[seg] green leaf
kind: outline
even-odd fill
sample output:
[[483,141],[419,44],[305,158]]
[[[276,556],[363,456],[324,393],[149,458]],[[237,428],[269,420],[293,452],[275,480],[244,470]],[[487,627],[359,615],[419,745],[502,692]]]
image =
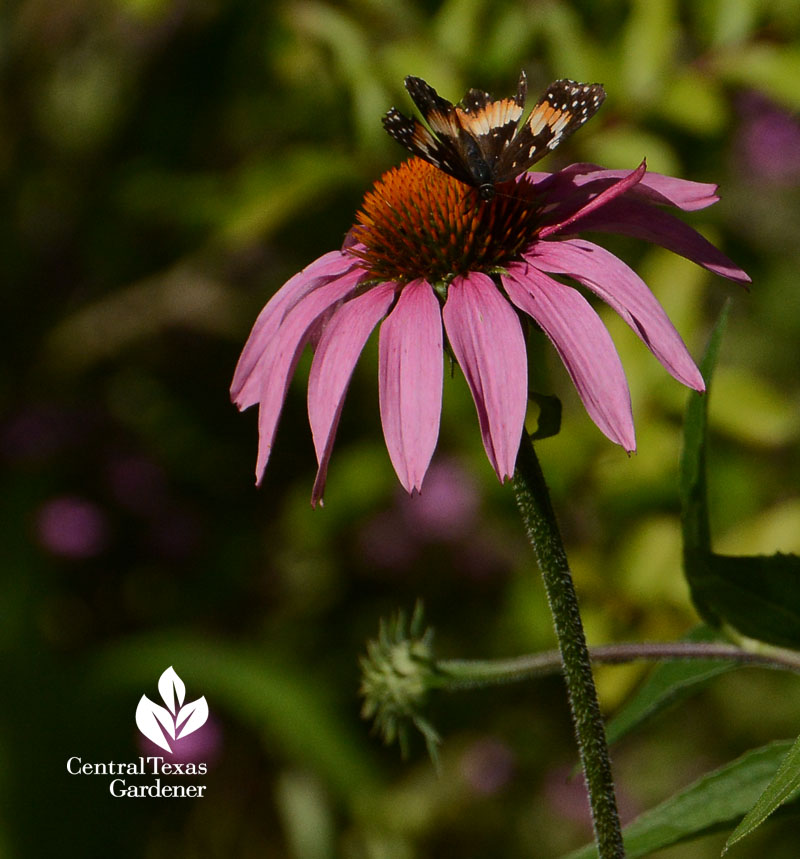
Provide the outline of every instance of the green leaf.
[[[680,485],[683,537],[687,579],[690,571],[690,561],[694,556],[711,552],[706,475],[707,405],[711,390],[713,372],[726,326],[730,303],[726,303],[716,324],[700,366],[707,388],[705,396],[694,393],[690,394],[684,425],[684,446],[681,460]],[[697,605],[701,615],[706,616],[703,606]],[[709,620],[717,619],[712,615]]]
[[[639,727],[646,721],[668,707],[683,700],[718,676],[736,667],[732,661],[708,660],[688,661],[670,661],[658,665],[608,724],[606,732],[609,745],[617,742],[622,738]],[[718,640],[716,633],[708,627],[701,626],[688,635],[684,640],[695,642],[708,642]]]
[[727,840],[724,848],[723,854],[734,844],[752,832],[759,826],[777,809],[800,791],[800,738],[799,736],[781,763],[777,773],[745,817]]
[[727,305],[715,328],[701,367],[708,389],[705,397],[691,395],[685,419],[683,456],[681,462],[681,493],[684,552],[684,570],[694,605],[704,620],[717,627],[727,623],[743,635],[779,646],[800,649],[800,558],[793,555],[738,557],[716,555],[712,552],[709,522],[706,474],[707,406],[711,379],[727,317]]
[[712,608],[716,616],[745,636],[782,647],[800,649],[800,556],[779,554],[769,556],[746,556],[742,557],[715,555],[694,559],[690,572],[688,566],[686,571],[691,583],[693,598]]
[[527,397],[539,407],[539,416],[536,430],[530,434],[531,439],[540,440],[555,436],[560,432],[562,415],[562,404],[559,398],[555,396],[545,395],[530,391]]
[[[688,787],[641,815],[625,828],[623,832],[627,859],[636,859],[657,850],[726,828],[731,825],[752,806],[776,774],[783,758],[792,747],[792,741],[778,741],[748,752],[732,762],[702,777]],[[595,845],[589,845],[569,854],[565,859],[590,859],[597,856]]]
[[713,594],[710,600],[698,582],[711,552],[711,546],[706,475],[707,404],[710,394],[713,371],[726,325],[729,307],[727,302],[713,331],[712,336],[700,366],[707,388],[705,397],[693,392],[689,397],[684,425],[684,441],[680,467],[681,518],[683,542],[684,570],[693,603],[701,617],[713,626],[719,627],[723,621],[713,606]]

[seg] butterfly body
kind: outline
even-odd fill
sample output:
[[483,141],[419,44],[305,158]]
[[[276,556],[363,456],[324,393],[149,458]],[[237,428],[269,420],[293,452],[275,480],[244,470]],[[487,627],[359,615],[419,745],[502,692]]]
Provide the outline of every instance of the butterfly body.
[[524,122],[520,125],[527,93],[527,80],[524,71],[520,75],[516,96],[494,101],[489,93],[475,89],[468,90],[461,102],[455,105],[443,98],[421,78],[406,76],[405,86],[426,123],[407,117],[393,108],[383,117],[383,124],[390,136],[410,151],[462,182],[476,188],[482,199],[489,200],[496,194],[495,186],[511,180],[525,171],[595,114],[606,96],[600,84],[581,84],[571,80],[559,80],[550,85]]

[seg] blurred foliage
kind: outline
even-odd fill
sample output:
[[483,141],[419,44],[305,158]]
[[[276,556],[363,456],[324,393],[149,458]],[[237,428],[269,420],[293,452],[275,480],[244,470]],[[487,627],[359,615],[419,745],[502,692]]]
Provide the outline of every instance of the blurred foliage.
[[[604,82],[610,97],[591,124],[544,164],[548,170],[577,159],[630,168],[647,156],[649,168],[722,185],[722,202],[688,218],[752,275],[750,294],[660,250],[608,240],[650,283],[696,356],[726,295],[734,298],[710,408],[709,487],[716,549],[741,554],[800,551],[800,383],[798,379],[800,228],[800,6],[793,0],[502,0],[283,2],[243,0],[25,0],[0,6],[0,162],[4,282],[0,520],[4,558],[1,582],[0,853],[10,856],[310,857],[556,856],[583,843],[589,833],[581,785],[568,779],[576,756],[562,688],[555,679],[435,701],[435,722],[444,739],[438,779],[419,744],[405,764],[359,721],[357,657],[382,617],[423,597],[442,657],[507,656],[552,645],[548,608],[507,487],[498,485],[484,457],[467,388],[458,374],[447,380],[439,451],[426,489],[456,504],[445,528],[423,497],[407,499],[394,478],[379,430],[374,345],[363,356],[344,411],[323,511],[308,507],[315,462],[303,404],[306,361],[291,389],[265,484],[254,490],[255,415],[238,416],[226,393],[238,352],[261,305],[291,274],[342,241],[365,189],[403,154],[381,129],[380,116],[393,104],[409,109],[402,77],[417,73],[454,100],[470,85],[510,93],[523,67],[534,91],[558,76]],[[563,399],[562,433],[537,445],[565,532],[591,641],[681,637],[696,621],[681,573],[677,472],[685,394],[619,320],[602,310],[629,373],[640,451],[629,459],[590,424],[553,353],[533,367],[538,389]],[[797,733],[800,691],[794,678],[752,671],[731,673],[621,745],[614,754],[624,815],[630,817],[753,746]],[[113,800],[102,780],[65,774],[70,754],[92,761],[136,759],[135,704],[169,663],[207,700],[220,728],[220,747],[203,800]],[[749,855],[796,856],[796,825],[779,821],[748,840]],[[639,667],[598,671],[603,704],[613,711],[642,676]],[[658,855],[702,859],[720,854],[723,833]]]

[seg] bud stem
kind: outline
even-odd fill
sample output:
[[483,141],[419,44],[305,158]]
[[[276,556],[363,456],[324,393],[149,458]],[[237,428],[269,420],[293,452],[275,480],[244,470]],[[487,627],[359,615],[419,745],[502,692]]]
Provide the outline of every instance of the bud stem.
[[[745,650],[734,644],[718,643],[656,642],[628,643],[596,646],[589,649],[592,663],[616,665],[642,661],[660,662],[683,661],[727,662],[733,665],[747,665],[787,671],[800,674],[800,657],[795,653],[777,648],[768,648],[763,651]],[[429,682],[429,687],[449,691],[471,688],[480,688],[551,675],[563,671],[560,651],[546,651],[505,659],[481,660],[436,660],[436,677]]]

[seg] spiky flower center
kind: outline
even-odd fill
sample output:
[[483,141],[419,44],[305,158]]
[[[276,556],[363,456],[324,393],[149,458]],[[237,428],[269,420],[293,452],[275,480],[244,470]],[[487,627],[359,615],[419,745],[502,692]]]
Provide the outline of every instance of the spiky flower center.
[[361,258],[374,279],[402,282],[422,278],[432,283],[447,282],[454,276],[472,271],[492,272],[518,256],[523,247],[533,240],[539,221],[539,210],[533,187],[527,182],[512,182],[498,187],[495,196],[489,201],[481,200],[478,190],[455,179],[422,159],[413,158],[384,174],[365,196],[353,233],[355,239],[365,247],[351,247],[350,252]]

